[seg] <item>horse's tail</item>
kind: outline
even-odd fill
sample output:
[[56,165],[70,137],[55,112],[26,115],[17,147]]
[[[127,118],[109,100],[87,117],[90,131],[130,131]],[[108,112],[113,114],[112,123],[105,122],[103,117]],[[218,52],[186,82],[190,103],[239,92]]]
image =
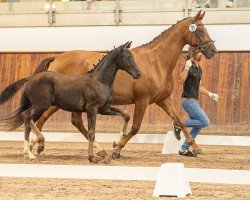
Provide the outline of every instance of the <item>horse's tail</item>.
[[2,119],[0,119],[0,123],[1,127],[3,127],[7,128],[8,131],[12,131],[16,129],[21,126],[24,122],[24,120],[22,116],[22,112],[26,110],[31,107],[32,104],[31,103],[24,93],[21,98],[20,107],[10,115]]
[[43,60],[42,61],[38,66],[35,71],[34,74],[37,74],[44,71],[47,71],[49,67],[50,63],[54,61],[55,57],[51,57],[47,58]]
[[0,105],[11,99],[17,92],[18,91],[19,91],[28,80],[28,78],[24,78],[22,79],[21,79],[15,82],[7,87],[1,92],[0,97]]

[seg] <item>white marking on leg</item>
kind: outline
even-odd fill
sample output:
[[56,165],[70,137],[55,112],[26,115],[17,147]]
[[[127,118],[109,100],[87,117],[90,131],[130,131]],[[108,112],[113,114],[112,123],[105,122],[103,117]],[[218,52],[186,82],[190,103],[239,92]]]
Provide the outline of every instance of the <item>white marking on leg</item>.
[[33,132],[30,139],[29,146],[30,151],[32,151],[32,150],[35,145],[35,143],[36,145],[38,141],[37,136],[34,132]]
[[29,148],[29,141],[25,140],[24,140],[24,149],[23,154],[24,156],[29,158],[31,160],[36,159],[36,158],[31,152]]

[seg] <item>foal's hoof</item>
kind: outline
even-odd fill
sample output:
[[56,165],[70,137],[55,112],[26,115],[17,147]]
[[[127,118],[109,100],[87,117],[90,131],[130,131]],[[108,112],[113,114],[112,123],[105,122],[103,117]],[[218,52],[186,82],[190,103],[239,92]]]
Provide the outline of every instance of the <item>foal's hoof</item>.
[[37,151],[38,155],[39,154],[44,150],[44,146],[38,146]]
[[120,157],[120,153],[114,152],[113,151],[112,156],[114,159],[119,159]]
[[103,158],[93,157],[89,157],[88,159],[90,163],[99,164],[100,163],[109,164],[111,161],[112,160],[108,157]]
[[117,146],[116,141],[114,141],[113,144],[113,148],[116,148]]
[[108,155],[107,154],[104,150],[102,151],[96,153],[96,154],[101,157],[104,158]]
[[25,153],[23,154],[24,158],[27,158],[31,161],[36,159],[36,158],[33,154]]

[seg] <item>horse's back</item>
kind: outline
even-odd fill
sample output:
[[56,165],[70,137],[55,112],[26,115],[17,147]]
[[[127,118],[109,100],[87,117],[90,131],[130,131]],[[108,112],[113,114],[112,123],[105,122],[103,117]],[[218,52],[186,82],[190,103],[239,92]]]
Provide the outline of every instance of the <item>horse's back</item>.
[[103,58],[104,53],[93,51],[76,50],[74,51],[69,51],[58,55],[55,60],[51,63],[48,70],[53,71],[55,71],[63,74],[72,75],[79,75],[83,74],[92,69],[94,64],[97,64],[99,59]]

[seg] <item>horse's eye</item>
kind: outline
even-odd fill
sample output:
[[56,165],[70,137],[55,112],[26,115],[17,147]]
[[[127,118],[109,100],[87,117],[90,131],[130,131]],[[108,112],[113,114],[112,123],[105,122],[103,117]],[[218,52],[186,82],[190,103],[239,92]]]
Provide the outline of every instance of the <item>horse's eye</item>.
[[204,30],[205,29],[201,28],[197,30],[200,32],[203,32]]

